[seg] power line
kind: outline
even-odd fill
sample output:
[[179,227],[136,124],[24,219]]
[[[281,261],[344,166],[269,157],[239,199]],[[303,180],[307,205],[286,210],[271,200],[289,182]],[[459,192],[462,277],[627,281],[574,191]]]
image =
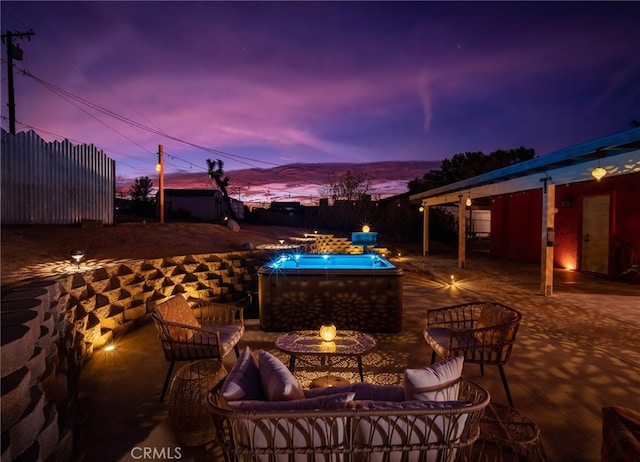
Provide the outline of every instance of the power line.
[[[187,141],[165,133],[157,129],[153,128],[110,110],[48,82],[36,76],[27,70],[23,70],[24,75],[32,78],[46,88],[62,97],[68,101],[73,100],[105,115],[127,124],[186,145],[218,155],[222,157],[226,157],[253,168],[261,168],[247,161],[257,162],[276,167],[282,167],[282,165],[277,163],[256,159],[246,156],[242,156],[211,148]],[[309,178],[300,178],[280,173],[281,177],[309,183]],[[174,157],[191,166],[201,167],[189,161],[174,155]],[[133,143],[139,145],[113,128],[109,127]],[[100,120],[100,123],[106,124]],[[91,117],[96,118],[92,114]]]
[[[272,162],[256,159],[247,156],[243,156],[199,145],[165,133],[160,130],[141,123],[130,118],[103,107],[85,98],[76,95],[58,86],[38,77],[28,70],[23,69],[19,69],[23,75],[30,77],[77,108],[137,146],[155,156],[155,153],[142,146],[105,122],[99,119],[94,115],[78,106],[83,105],[95,111],[126,124],[195,148],[228,158],[253,168],[260,169],[258,166],[249,162],[257,162],[269,165],[275,167],[282,167],[283,165]],[[324,184],[310,180],[309,178],[300,178],[290,175],[278,172],[278,176],[287,179],[291,179],[308,184],[316,184],[320,186]],[[207,170],[200,166],[178,156],[171,154],[172,157],[192,167],[194,166],[199,169]],[[283,189],[277,188],[272,188],[287,194],[290,188]]]

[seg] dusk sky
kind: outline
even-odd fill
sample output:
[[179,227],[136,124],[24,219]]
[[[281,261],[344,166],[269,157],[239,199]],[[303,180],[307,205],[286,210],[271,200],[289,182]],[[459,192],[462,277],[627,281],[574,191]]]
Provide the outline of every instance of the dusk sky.
[[[55,2],[1,2],[2,34],[34,30],[31,40],[14,40],[24,50],[24,60],[14,62],[17,131],[33,129],[44,138],[94,144],[116,161],[119,184],[130,185],[137,176],[154,178],[158,144],[165,145],[167,187],[207,186],[206,159],[221,159],[243,199],[250,200],[268,188],[272,198],[314,196],[324,179],[313,169],[298,168],[296,176],[261,185],[233,172],[244,169],[267,169],[294,163],[309,164],[343,162],[360,164],[387,161],[439,161],[461,152],[529,147],[539,155],[630,128],[631,120],[640,120],[640,2],[496,2]],[[2,127],[8,131],[6,48],[2,48]],[[426,172],[424,163],[397,182],[399,193],[407,181]]]

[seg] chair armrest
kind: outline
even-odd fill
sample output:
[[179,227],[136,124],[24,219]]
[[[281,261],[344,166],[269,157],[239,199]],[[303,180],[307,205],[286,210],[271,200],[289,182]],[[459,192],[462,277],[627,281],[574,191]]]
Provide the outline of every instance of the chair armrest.
[[[206,346],[215,345],[221,345],[221,338],[219,332],[174,322],[163,320],[161,322],[162,329],[161,334],[161,340],[177,344],[200,345]],[[175,328],[179,329],[179,340],[175,339],[175,337],[172,333],[172,328]],[[215,336],[216,340],[215,342],[210,341],[212,336]]]
[[237,324],[244,325],[244,308],[242,307],[228,304],[211,302],[203,302],[200,304],[196,304],[195,314],[199,322],[203,325],[224,325]]

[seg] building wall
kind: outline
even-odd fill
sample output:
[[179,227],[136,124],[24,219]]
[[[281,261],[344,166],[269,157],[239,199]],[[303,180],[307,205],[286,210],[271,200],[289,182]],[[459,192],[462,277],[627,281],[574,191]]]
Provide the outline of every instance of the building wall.
[[540,246],[540,231],[542,212],[542,190],[536,190],[495,197],[491,201],[491,234],[490,253],[498,257],[525,262],[539,262],[541,253]]
[[169,216],[177,214],[182,210],[190,213],[191,218],[198,219],[210,222],[216,222],[221,221],[222,217],[221,204],[222,199],[218,196],[174,196],[168,195],[165,199],[165,206]]
[[[558,267],[571,267],[580,270],[582,235],[582,204],[585,197],[608,194],[611,202],[610,211],[610,229],[609,252],[610,256],[609,275],[616,276],[614,256],[616,247],[627,242],[635,249],[636,254],[640,254],[640,173],[608,177],[599,182],[589,181],[556,186],[556,199],[554,264]],[[492,198],[491,207],[491,245],[490,250],[492,255],[513,260],[535,263],[540,262],[541,246],[540,234],[542,213],[542,190],[530,191]]]

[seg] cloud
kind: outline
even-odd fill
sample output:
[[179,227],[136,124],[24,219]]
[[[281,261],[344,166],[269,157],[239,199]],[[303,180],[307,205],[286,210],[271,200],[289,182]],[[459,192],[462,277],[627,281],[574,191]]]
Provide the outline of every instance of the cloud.
[[431,95],[429,85],[428,69],[423,69],[420,75],[418,86],[418,90],[422,107],[424,114],[424,127],[425,133],[429,132],[431,126],[432,116],[432,108]]
[[[231,180],[228,190],[233,197],[239,195],[244,202],[256,204],[280,200],[294,200],[309,204],[317,203],[328,181],[329,176],[333,174],[340,176],[348,170],[368,173],[374,180],[373,194],[382,198],[406,192],[408,181],[424,175],[427,171],[439,167],[439,162],[427,161],[397,161],[361,164],[343,163],[293,164],[267,169],[248,169],[225,171]],[[181,189],[211,189],[217,187],[206,173],[181,171],[165,175],[165,187]],[[135,179],[119,175],[116,189],[125,195]],[[158,181],[152,179],[156,187]]]

